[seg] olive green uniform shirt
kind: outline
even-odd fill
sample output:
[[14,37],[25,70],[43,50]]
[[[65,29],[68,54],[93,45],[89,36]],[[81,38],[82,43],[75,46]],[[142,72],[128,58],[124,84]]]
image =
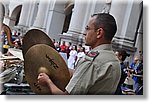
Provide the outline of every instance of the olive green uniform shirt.
[[74,94],[78,95],[86,94],[90,94],[94,95],[99,94],[103,95],[108,94],[114,94],[115,92],[120,79],[121,73],[120,63],[119,62],[113,51],[111,49],[111,44],[105,44],[98,46],[90,51],[86,56],[78,61],[75,71],[70,81],[66,87],[66,89],[68,93],[74,95]]

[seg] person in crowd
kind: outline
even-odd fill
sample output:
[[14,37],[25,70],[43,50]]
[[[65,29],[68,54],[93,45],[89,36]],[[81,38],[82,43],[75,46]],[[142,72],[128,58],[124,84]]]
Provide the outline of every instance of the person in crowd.
[[80,50],[82,46],[82,44],[78,44],[80,45],[77,45],[77,53],[81,51]]
[[63,41],[61,46],[59,43],[60,47],[60,52],[59,53],[65,61],[67,65],[67,63],[68,63],[66,50],[67,48],[66,43],[67,42]]
[[140,53],[139,62],[139,64],[136,70],[137,74],[136,72],[137,78],[137,82],[135,84],[135,93],[138,95],[143,95],[143,57],[142,53]]
[[12,33],[12,42],[15,43],[14,41],[18,38],[18,35],[16,30],[15,29]]
[[56,43],[54,45],[57,52],[60,52],[61,50],[60,46],[58,42],[54,42]]
[[137,69],[139,66],[139,60],[138,56],[135,56],[133,61],[130,65],[130,74],[132,74],[133,75],[132,79],[133,77],[134,83],[133,89],[135,89],[135,85],[137,82],[137,76],[133,76],[136,75],[137,73]]
[[77,60],[77,47],[78,46],[74,45],[73,44],[72,49],[69,54],[70,55],[68,59],[68,68],[73,69],[74,69],[76,60]]
[[126,70],[127,72],[127,68],[124,62],[126,58],[127,57],[131,56],[125,51],[126,50],[120,49],[115,52],[115,53],[120,62],[121,68],[121,76],[120,81],[118,85],[117,89],[115,93],[117,95],[122,95],[122,89],[121,88],[124,83],[125,80],[127,76]]
[[116,32],[117,28],[116,22],[113,16],[107,13],[97,13],[99,14],[94,14],[91,16],[85,29],[85,45],[90,46],[91,46],[92,50],[83,58],[79,61],[71,78],[65,89],[65,91],[60,90],[52,81],[48,76],[46,73],[40,73],[37,78],[38,84],[43,86],[48,87],[52,94],[64,94],[77,95],[90,94],[94,95],[101,94],[105,95],[108,94],[114,94],[117,88],[118,84],[120,80],[121,74],[120,64],[112,49],[111,44],[112,39],[114,36]]
[[85,48],[83,47],[81,47],[80,50],[77,55],[77,60],[75,66],[81,58],[85,56]]
[[14,42],[14,48],[18,49],[22,49],[22,47],[20,39],[16,39]]
[[61,46],[60,44],[61,52],[66,53],[66,49],[67,47],[65,43],[65,41],[63,41],[62,44]]
[[52,40],[53,44],[55,44],[56,43],[55,39]]
[[71,42],[69,42],[67,48],[66,47],[67,59],[68,59],[70,55],[69,54],[72,48],[71,45],[72,45]]

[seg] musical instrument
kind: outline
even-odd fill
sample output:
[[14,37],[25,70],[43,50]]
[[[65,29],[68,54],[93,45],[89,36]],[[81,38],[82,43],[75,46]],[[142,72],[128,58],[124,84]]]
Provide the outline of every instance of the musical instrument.
[[23,61],[24,59],[22,54],[22,50],[13,48],[10,48],[8,49],[9,53],[10,53],[14,56],[18,58]]
[[4,32],[7,36],[8,44],[11,46],[9,47],[14,47],[16,45],[14,44],[13,44],[11,39],[12,37],[11,29],[10,29],[8,25],[7,27],[7,25],[3,23],[2,26],[2,28]]
[[44,44],[38,44],[33,46],[26,52],[25,57],[24,63],[25,69],[24,68],[25,73],[25,77],[31,88],[33,92],[35,92],[37,94],[51,94],[50,89],[47,88],[49,87],[46,87],[39,85],[37,81],[37,76],[38,78],[39,73],[43,72],[47,74],[56,86],[62,90],[63,91],[65,91],[65,88],[68,83],[70,79],[70,75],[69,71],[65,62],[61,56],[56,50],[49,46]]
[[3,54],[1,58],[0,56],[0,60],[17,60],[18,58],[19,57],[11,56],[5,56]]
[[40,44],[45,44],[50,46],[54,48],[55,48],[55,47],[52,41],[48,36],[47,34],[40,30],[36,29],[32,29],[28,31],[25,35],[23,39],[23,43],[22,47],[23,51],[23,57],[24,57],[29,48],[33,46],[33,45]]

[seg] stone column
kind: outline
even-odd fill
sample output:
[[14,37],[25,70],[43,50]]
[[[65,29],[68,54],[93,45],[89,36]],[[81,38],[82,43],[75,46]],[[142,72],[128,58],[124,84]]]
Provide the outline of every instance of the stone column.
[[31,4],[27,2],[24,2],[22,6],[21,12],[18,25],[17,25],[20,33],[23,34],[25,34],[28,28],[27,22],[28,22],[30,10],[29,8]]
[[26,26],[27,22],[27,18],[29,10],[29,6],[28,3],[24,2],[26,3],[23,3],[22,7],[19,21],[18,26]]
[[[1,33],[3,20],[4,17],[3,14],[4,16],[3,12],[4,14],[3,10],[3,6],[1,2],[0,3],[0,58],[2,54],[2,49],[3,43],[2,38],[3,40],[2,36],[3,37]],[[0,84],[0,93],[1,93],[3,89],[2,84]],[[3,64],[0,60],[0,68],[1,68]],[[1,71],[0,70],[0,72],[1,72]]]
[[27,18],[29,18],[27,20],[27,24],[25,24],[29,27],[33,26],[34,20],[35,22],[35,17],[37,14],[38,8],[38,4],[39,4],[37,0],[32,0],[28,1],[29,3],[29,10],[30,10],[29,14]]
[[136,29],[137,27],[140,14],[140,2],[138,2],[134,0],[128,0],[122,1],[116,0],[112,0],[112,6],[111,4],[110,14],[112,14],[115,18],[117,22],[118,29],[116,34],[113,40],[113,43],[120,47],[130,51],[133,54],[136,50],[135,46],[134,45],[134,40]]
[[48,1],[46,1],[40,0],[39,3],[37,15],[36,17],[32,28],[35,28],[40,29],[44,31],[46,31],[46,26],[47,16],[49,4],[50,0]]
[[4,5],[5,11],[3,23],[8,24],[9,24],[10,19],[9,14],[9,2],[4,2],[5,4]]
[[137,49],[136,55],[139,55],[139,51],[143,51],[143,18],[142,16],[140,23],[140,25],[138,29],[137,36],[136,40],[135,45]]
[[75,34],[80,34],[82,30],[82,24],[84,20],[85,12],[86,14],[86,9],[87,5],[86,4],[81,2],[82,3],[78,2],[75,1],[75,4],[73,10],[71,21],[69,27],[68,33],[72,35]]
[[49,3],[49,7],[47,15],[46,29],[47,27],[46,31],[51,38],[52,39],[56,39],[54,40],[59,41],[60,36],[58,35],[62,33],[64,23],[65,17],[64,8],[65,8],[64,4],[65,6],[65,2],[61,2],[58,0],[53,0]]
[[1,30],[4,17],[4,11],[2,3],[0,1],[0,32]]
[[93,2],[89,0],[88,0],[85,2],[80,2],[75,0],[75,2],[72,15],[70,23],[68,33],[67,31],[67,35],[69,35],[73,38],[71,39],[73,43],[77,44],[78,42],[83,43],[83,35],[85,27],[90,16],[90,15],[94,13],[94,8],[91,6],[93,6]]
[[4,8],[1,2],[0,3],[0,53],[1,53],[3,41],[2,40],[2,33],[1,35],[2,31],[1,33],[2,29],[2,25],[4,17]]

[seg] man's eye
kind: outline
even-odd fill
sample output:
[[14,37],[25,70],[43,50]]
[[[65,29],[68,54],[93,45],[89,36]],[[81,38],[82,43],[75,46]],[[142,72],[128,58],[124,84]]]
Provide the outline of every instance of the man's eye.
[[87,27],[85,27],[85,30],[89,30],[89,28]]

